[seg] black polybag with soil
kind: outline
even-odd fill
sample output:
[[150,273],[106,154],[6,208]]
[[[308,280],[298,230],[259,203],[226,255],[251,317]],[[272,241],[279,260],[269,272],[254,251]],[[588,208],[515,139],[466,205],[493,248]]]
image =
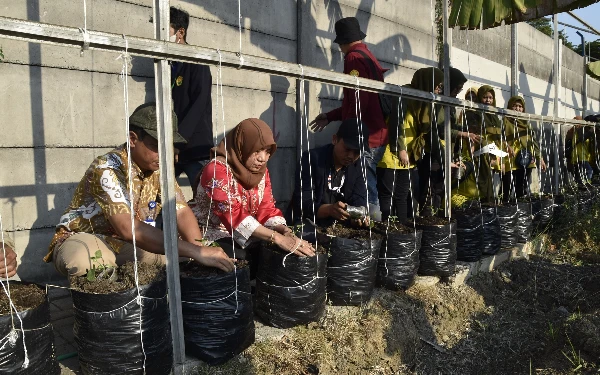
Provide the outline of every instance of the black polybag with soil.
[[456,234],[457,244],[456,248],[457,254],[457,260],[470,262],[477,261],[482,257],[483,235],[482,214],[476,209],[463,210],[457,209],[452,214],[453,218],[456,219]]
[[378,261],[376,281],[377,285],[381,286],[391,290],[403,290],[413,285],[419,265],[419,252],[421,245],[422,231],[409,228],[409,231],[398,231],[388,230],[386,235],[382,241]]
[[517,206],[518,210],[517,215],[517,225],[516,229],[517,235],[517,243],[526,243],[529,239],[531,235],[532,224],[531,205],[530,201],[524,201],[522,202],[517,202]]
[[[59,375],[61,371],[55,357],[53,328],[50,322],[50,310],[48,300],[46,295],[42,304],[32,309],[17,312],[18,316],[13,312],[12,319],[10,314],[0,315],[0,374],[31,375],[43,374],[48,375]],[[25,348],[27,352],[28,363],[25,368]],[[9,281],[11,285],[22,283],[16,281]],[[3,289],[0,293],[5,293]],[[23,341],[23,333],[25,338]]]
[[581,189],[577,192],[578,208],[578,212],[579,212],[583,214],[589,213],[591,210],[593,200],[593,196],[591,192],[591,191]]
[[236,267],[235,272],[228,272],[216,271],[206,276],[191,277],[182,275],[180,279],[183,321],[186,353],[199,359],[211,365],[223,364],[253,344],[255,337],[255,331],[253,309],[250,284],[250,268],[246,267]]
[[144,372],[148,374],[169,374],[172,369],[173,358],[172,353],[172,342],[167,295],[166,280],[162,279],[139,287],[140,298],[138,298],[138,291],[135,287],[121,292],[102,294],[87,293],[71,289],[75,315],[74,334],[78,350],[80,364],[84,374],[140,374]]
[[[425,222],[417,223],[417,228],[423,231],[420,254],[420,263],[418,275],[448,277],[454,274],[457,257],[457,236],[456,238],[457,228],[456,221],[454,220],[449,223],[443,224],[433,224]],[[431,218],[421,218],[422,220]]]
[[372,239],[365,239],[357,237],[352,238],[319,236],[319,240],[329,249],[329,255],[327,267],[327,297],[333,305],[360,305],[369,301],[375,285],[378,257],[382,242],[379,235],[374,232],[370,233],[365,230],[366,236]]
[[506,203],[505,204],[496,206],[498,220],[500,224],[501,246],[502,249],[509,249],[515,247],[518,242],[518,232],[517,228],[518,222],[518,209],[516,204]]
[[502,241],[500,223],[495,206],[484,206],[481,207],[483,218],[483,230],[482,255],[496,255],[501,248],[501,239]]
[[300,257],[296,255],[282,252],[263,242],[260,252],[260,262],[256,279],[255,310],[256,315],[267,325],[279,328],[289,328],[318,320],[324,313],[326,304],[327,268],[327,254],[318,253],[313,257]]
[[554,203],[554,199],[550,197],[544,197],[544,198],[532,200],[532,216],[533,214],[532,229],[533,233],[540,233],[546,230],[550,224],[553,217],[553,213],[555,205]]

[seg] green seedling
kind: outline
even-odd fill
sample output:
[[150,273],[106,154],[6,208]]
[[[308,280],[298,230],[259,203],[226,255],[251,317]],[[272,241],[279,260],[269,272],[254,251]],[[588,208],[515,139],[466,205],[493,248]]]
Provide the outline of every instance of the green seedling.
[[547,333],[549,337],[552,341],[555,341],[556,339],[557,334],[557,330],[550,321],[549,323],[548,321],[548,329]]
[[567,338],[570,348],[568,353],[563,352],[565,351],[561,351],[563,354],[572,365],[573,367],[573,372],[580,370],[584,365],[585,363],[583,359],[581,357],[580,351],[577,351],[574,347],[570,339],[567,334]]
[[87,277],[88,281],[95,281],[97,277],[101,273],[109,268],[104,262],[101,250],[97,250],[94,255],[95,256],[90,257],[92,267],[87,272]]
[[201,246],[214,247],[220,247],[220,245],[218,243],[204,239],[196,239],[194,240],[201,243]]

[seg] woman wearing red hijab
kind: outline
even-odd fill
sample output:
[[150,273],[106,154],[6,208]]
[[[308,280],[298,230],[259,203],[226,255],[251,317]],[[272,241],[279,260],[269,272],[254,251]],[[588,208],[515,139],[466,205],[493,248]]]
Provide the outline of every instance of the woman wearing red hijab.
[[275,207],[275,201],[273,197],[269,173],[267,169],[267,162],[277,149],[270,127],[260,119],[246,119],[229,131],[219,145],[211,150],[211,159],[202,172],[192,208],[203,231],[205,240],[218,242],[226,252],[234,245],[236,249],[236,257],[243,259],[246,247],[257,240],[270,241],[282,249],[300,256],[314,256],[314,249],[309,243],[296,237],[288,227],[281,211]]

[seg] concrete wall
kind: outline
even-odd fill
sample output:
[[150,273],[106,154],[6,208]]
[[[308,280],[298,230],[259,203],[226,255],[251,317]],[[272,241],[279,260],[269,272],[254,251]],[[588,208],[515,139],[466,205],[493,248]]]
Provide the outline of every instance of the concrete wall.
[[[122,63],[115,53],[87,51],[81,56],[79,49],[0,39],[5,58],[0,67],[0,135],[0,210],[5,228],[13,232],[20,257],[19,277],[32,280],[50,280],[58,278],[52,266],[41,264],[56,222],[69,201],[77,183],[94,157],[125,141]],[[242,53],[336,71],[342,71],[343,59],[338,47],[333,42],[335,21],[342,17],[356,16],[367,34],[366,43],[389,71],[385,81],[397,84],[408,83],[416,69],[436,64],[434,31],[432,27],[430,1],[318,0],[262,0],[242,2]],[[217,142],[228,129],[247,117],[260,117],[272,126],[278,141],[278,152],[270,162],[276,199],[283,207],[289,202],[293,186],[293,174],[296,155],[298,113],[296,100],[297,82],[281,77],[232,69],[222,69],[224,113],[216,106],[216,67],[210,67],[213,74],[213,120]],[[454,33],[453,64],[467,73],[471,84],[487,83],[497,87],[503,96],[498,104],[503,106],[509,92],[510,34],[507,27],[492,30]],[[191,14],[188,43],[223,50],[238,51],[237,0],[171,0]],[[525,25],[520,30],[521,75],[519,83],[530,110],[537,113],[552,113],[551,65],[552,40]],[[87,24],[89,29],[152,38],[152,0],[87,0]],[[83,2],[60,0],[0,0],[0,14],[4,16],[83,28]],[[128,71],[130,109],[154,98],[153,64],[150,59],[134,57]],[[340,105],[341,88],[306,82],[308,119]],[[563,51],[563,96],[565,103],[561,113],[571,117],[580,103],[576,55]],[[337,125],[333,124],[320,134],[310,136],[311,147],[328,142]],[[598,111],[599,85],[590,79],[590,92],[594,110]],[[183,175],[179,180],[189,199],[192,193]]]

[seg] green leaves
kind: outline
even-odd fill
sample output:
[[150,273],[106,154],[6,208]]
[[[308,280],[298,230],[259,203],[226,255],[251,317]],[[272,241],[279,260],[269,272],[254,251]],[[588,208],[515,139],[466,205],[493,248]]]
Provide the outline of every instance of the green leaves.
[[101,250],[96,250],[94,254],[94,256],[90,257],[91,262],[92,264],[92,268],[87,270],[87,280],[91,282],[96,280],[96,278],[97,274],[108,268],[104,263]]
[[587,66],[587,73],[591,76],[597,79],[600,79],[600,61],[596,61],[596,62],[589,63]]

